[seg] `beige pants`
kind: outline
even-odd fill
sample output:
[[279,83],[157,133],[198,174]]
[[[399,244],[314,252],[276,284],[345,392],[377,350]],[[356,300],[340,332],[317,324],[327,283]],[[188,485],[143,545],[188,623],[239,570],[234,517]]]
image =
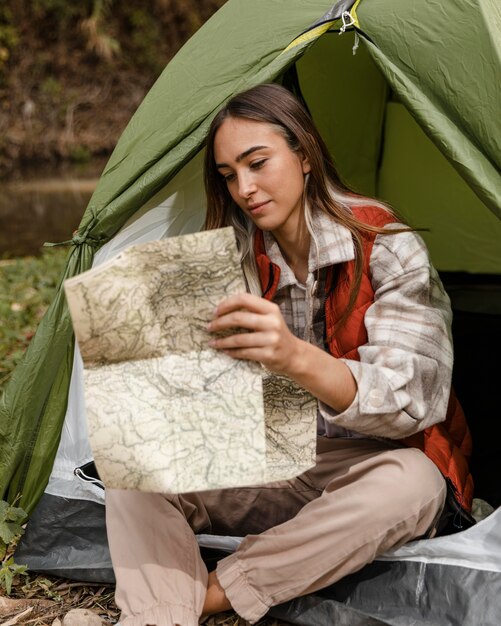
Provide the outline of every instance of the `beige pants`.
[[395,449],[384,443],[372,440],[320,438],[318,442],[316,467],[295,479],[256,487],[206,492],[173,496],[133,491],[108,490],[106,494],[107,526],[110,549],[117,582],[116,601],[122,611],[121,626],[196,626],[202,610],[208,575],[193,532],[246,536],[238,550],[218,563],[217,576],[236,612],[253,624],[272,606],[326,586],[359,569],[385,551],[431,531],[442,510],[446,492],[444,479],[433,463],[417,449]]

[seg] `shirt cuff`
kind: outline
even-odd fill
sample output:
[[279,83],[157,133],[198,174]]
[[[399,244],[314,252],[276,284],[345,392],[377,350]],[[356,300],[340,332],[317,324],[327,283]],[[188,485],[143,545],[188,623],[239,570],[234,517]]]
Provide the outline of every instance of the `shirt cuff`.
[[346,359],[341,359],[349,368],[357,384],[357,391],[352,402],[344,411],[339,413],[324,403],[319,403],[320,413],[327,423],[341,429],[346,429],[365,436],[398,439],[406,436],[416,431],[416,420],[402,410],[402,406],[406,406],[411,401],[404,389],[395,392],[384,378],[384,374],[374,365]]

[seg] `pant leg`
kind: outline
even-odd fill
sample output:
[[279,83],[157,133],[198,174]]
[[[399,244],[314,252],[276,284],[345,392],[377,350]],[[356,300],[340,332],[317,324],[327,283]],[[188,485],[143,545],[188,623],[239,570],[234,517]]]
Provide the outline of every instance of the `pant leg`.
[[377,441],[337,439],[326,443],[332,449],[320,455],[317,467],[303,475],[303,479],[318,489],[319,496],[304,506],[295,517],[258,535],[247,535],[238,550],[218,563],[217,575],[235,611],[254,624],[272,606],[324,587],[359,569],[383,552],[425,534],[437,519],[444,505],[446,489],[444,479],[434,464],[419,450],[410,448],[392,449]]
[[109,547],[116,579],[115,601],[122,612],[120,620],[122,626],[143,626],[151,624],[165,626],[197,624],[203,607],[207,584],[207,574],[194,533],[201,532],[242,536],[251,532],[261,532],[291,518],[308,502],[319,495],[318,488],[304,482],[300,477],[292,480],[276,482],[268,485],[238,489],[218,490],[180,495],[147,493],[123,490],[106,490],[106,518]]
[[115,596],[116,602],[122,612],[120,620],[121,626],[193,626],[198,625],[206,594],[208,573],[202,559],[194,533],[186,519],[188,517],[193,526],[202,529],[208,524],[204,509],[186,506],[186,513],[179,505],[158,494],[121,490],[106,490],[106,521],[109,546],[117,583]]
[[[244,535],[270,529],[273,534],[308,504],[320,497],[325,486],[327,491],[349,486],[365,472],[363,462],[387,450],[387,445],[374,441],[321,439],[316,468],[296,479],[256,487],[189,494],[177,496],[124,491],[107,491],[107,523],[111,554],[117,579],[117,604],[122,610],[122,623],[126,626],[196,624],[203,605],[207,576],[193,532],[210,532]],[[230,589],[231,581],[227,575],[228,594],[237,611],[246,616],[245,602],[252,604],[250,610],[265,612],[269,606],[329,584],[330,578],[308,588],[309,579],[303,575],[301,559],[294,561],[294,550],[281,556],[280,561],[292,559],[288,574],[277,574],[277,578],[290,575],[291,590],[290,594],[267,605],[261,598],[258,584],[255,597],[249,584],[244,591],[247,600],[242,603]],[[265,550],[262,556],[261,570],[257,565],[255,578],[259,579],[259,572],[277,573],[274,550],[269,551],[270,561]],[[422,454],[414,451],[433,467],[432,475],[443,483],[441,476]],[[265,592],[273,596],[267,575],[263,579]],[[277,542],[275,553],[279,554],[284,542]],[[299,572],[300,586],[292,584]],[[336,579],[359,567],[353,567],[339,575]],[[336,539],[328,537],[329,550]],[[220,573],[224,568],[230,557],[221,563]],[[375,484],[378,503],[380,485]],[[252,553],[248,565],[252,571]],[[291,591],[304,586],[304,591]],[[253,541],[251,535],[244,543]]]

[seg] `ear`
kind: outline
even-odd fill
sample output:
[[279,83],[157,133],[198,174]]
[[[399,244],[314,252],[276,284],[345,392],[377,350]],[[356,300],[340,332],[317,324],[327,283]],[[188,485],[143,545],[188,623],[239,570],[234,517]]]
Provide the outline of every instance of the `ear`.
[[305,155],[301,152],[299,154],[299,158],[301,163],[303,174],[305,175],[311,172],[311,167],[309,161]]

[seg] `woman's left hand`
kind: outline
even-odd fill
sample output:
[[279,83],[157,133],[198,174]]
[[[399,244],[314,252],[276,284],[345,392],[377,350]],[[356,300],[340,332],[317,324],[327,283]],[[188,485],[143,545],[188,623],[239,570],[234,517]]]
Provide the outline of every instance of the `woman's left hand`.
[[217,307],[214,314],[214,320],[207,326],[210,332],[226,331],[230,329],[245,329],[250,332],[242,332],[221,338],[213,339],[209,342],[209,346],[222,351],[234,358],[256,361],[261,363],[272,372],[286,375],[293,371],[294,363],[300,352],[302,342],[290,332],[277,305],[262,298],[248,293],[244,293],[229,297],[221,302]]

